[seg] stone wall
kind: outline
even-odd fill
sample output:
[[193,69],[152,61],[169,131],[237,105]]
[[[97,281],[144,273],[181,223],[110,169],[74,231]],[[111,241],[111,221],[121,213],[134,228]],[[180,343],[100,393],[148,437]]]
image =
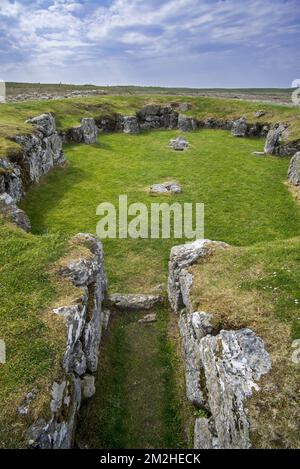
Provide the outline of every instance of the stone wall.
[[103,251],[101,242],[93,236],[88,234],[78,234],[73,240],[76,245],[82,245],[88,248],[89,254],[85,257],[81,257],[70,261],[67,266],[61,269],[61,275],[68,278],[78,289],[78,298],[70,304],[64,304],[52,311],[60,317],[66,328],[66,346],[64,356],[62,360],[62,369],[57,380],[53,382],[49,396],[49,410],[50,416],[47,420],[38,417],[28,430],[28,444],[30,448],[51,449],[72,448],[77,416],[83,399],[91,397],[94,392],[94,374],[97,368],[102,329],[106,322],[106,313],[102,306],[107,287],[107,280],[104,267]]
[[194,448],[199,449],[207,449],[220,448],[225,449],[238,448],[245,449],[251,447],[250,432],[250,427],[247,415],[247,400],[251,395],[254,389],[259,391],[258,382],[261,376],[269,372],[271,368],[270,358],[264,347],[263,341],[251,329],[231,330],[214,330],[212,319],[213,315],[209,312],[193,310],[190,292],[193,282],[193,276],[189,270],[190,265],[213,254],[215,249],[226,249],[230,247],[224,243],[207,240],[198,240],[192,243],[173,247],[170,255],[168,289],[169,301],[174,311],[179,314],[179,324],[185,368],[187,398],[196,408],[206,413],[208,417],[199,417],[195,419],[194,436]]

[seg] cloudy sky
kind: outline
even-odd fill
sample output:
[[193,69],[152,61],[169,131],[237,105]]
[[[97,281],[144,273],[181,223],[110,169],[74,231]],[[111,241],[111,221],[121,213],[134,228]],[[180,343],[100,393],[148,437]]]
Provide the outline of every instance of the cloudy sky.
[[0,78],[10,81],[89,83],[104,85],[123,84],[204,87],[289,87],[293,80],[300,77],[300,15],[299,0],[95,0],[0,0]]

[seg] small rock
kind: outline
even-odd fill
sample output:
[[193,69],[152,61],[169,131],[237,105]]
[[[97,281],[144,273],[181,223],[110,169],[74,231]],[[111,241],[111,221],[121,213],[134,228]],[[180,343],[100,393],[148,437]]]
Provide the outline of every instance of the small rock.
[[155,184],[150,187],[150,194],[169,194],[180,193],[181,189],[180,185],[176,182],[171,182],[167,183]]
[[264,151],[260,152],[262,151],[255,151],[254,150],[253,155],[258,156],[265,156],[265,152]]
[[266,113],[267,112],[263,110],[259,110],[255,112],[255,117],[259,118],[265,115]]
[[175,139],[171,139],[169,144],[172,149],[178,151],[182,151],[189,147],[189,142],[185,139],[182,137],[180,136]]
[[156,314],[154,313],[150,313],[152,314],[145,315],[142,319],[138,320],[139,323],[144,324],[149,324],[157,321]]
[[81,381],[82,389],[82,393],[84,398],[88,399],[92,397],[95,393],[96,392],[95,385],[95,377],[92,375],[88,375],[88,374],[84,376]]
[[33,389],[33,390],[26,394],[25,398],[21,406],[18,407],[17,410],[20,415],[27,415],[29,412],[29,407],[31,402],[35,399],[36,399],[38,393],[37,389]]
[[81,121],[81,125],[83,142],[86,144],[93,144],[97,142],[99,132],[97,126],[96,126],[94,118],[82,118]]
[[11,196],[6,193],[0,194],[0,210],[8,220],[15,224],[20,228],[27,232],[31,232],[31,227],[30,222],[28,217],[24,211],[18,208]]
[[152,309],[156,305],[162,301],[162,297],[159,295],[154,295],[132,294],[114,294],[109,296],[108,301],[110,305],[115,307],[121,310],[145,310]]

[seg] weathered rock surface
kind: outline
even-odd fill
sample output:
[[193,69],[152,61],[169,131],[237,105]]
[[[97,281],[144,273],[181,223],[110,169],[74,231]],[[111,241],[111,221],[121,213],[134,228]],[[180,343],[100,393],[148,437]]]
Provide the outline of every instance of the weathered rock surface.
[[212,419],[204,418],[196,418],[195,422],[194,433],[194,449],[220,449],[219,443],[213,425]]
[[92,375],[86,374],[81,381],[82,389],[82,394],[83,398],[88,399],[92,397],[95,393],[96,392],[95,383],[95,377]]
[[140,132],[140,128],[137,117],[135,116],[125,116],[122,118],[122,122],[123,132],[129,134],[136,134]]
[[187,300],[187,287],[190,288],[192,284],[192,280],[187,268],[200,259],[205,257],[210,254],[211,250],[218,247],[223,248],[229,247],[226,243],[212,241],[205,239],[201,239],[187,244],[175,246],[171,249],[169,264],[168,293],[169,299],[171,306],[175,312],[179,312],[183,307],[188,306],[183,302]]
[[300,183],[300,152],[297,152],[291,159],[288,171],[288,178],[291,183],[297,187]]
[[151,309],[162,301],[162,297],[159,295],[132,294],[120,294],[116,293],[118,294],[113,294],[109,296],[108,301],[110,305],[118,309],[123,310],[147,310]]
[[139,122],[140,128],[143,130],[147,130],[163,128],[173,129],[177,128],[178,120],[178,113],[169,105],[163,106],[155,104],[150,104],[145,106],[137,113],[137,117]]
[[178,110],[181,112],[185,112],[189,110],[191,106],[189,103],[185,102],[181,103],[180,103],[178,107]]
[[189,143],[187,140],[180,136],[176,137],[178,138],[172,139],[170,140],[169,144],[172,149],[176,151],[182,151],[188,148],[189,147]]
[[282,124],[276,124],[273,128],[269,130],[266,140],[264,149],[265,153],[270,154],[276,154],[278,151],[283,133],[286,127]]
[[180,131],[187,132],[191,131],[196,129],[197,127],[196,121],[191,117],[179,114],[178,119],[178,128]]
[[246,135],[247,131],[247,123],[245,118],[242,117],[237,120],[233,122],[231,132],[232,135],[238,137],[243,137]]
[[62,375],[61,379],[53,383],[50,402],[51,416],[48,421],[40,419],[31,426],[28,432],[29,446],[36,448],[51,448],[55,449],[70,448],[72,444],[76,422],[76,418],[81,404],[82,397],[87,398],[92,396],[94,392],[94,377],[92,373],[96,372],[97,367],[102,328],[108,317],[103,311],[103,302],[107,284],[105,272],[102,245],[98,239],[88,234],[78,234],[74,239],[74,245],[82,245],[90,251],[87,256],[70,262],[61,270],[61,274],[68,277],[74,285],[80,288],[79,298],[72,303],[55,309],[54,313],[63,318],[66,328],[66,348],[62,363]]
[[213,332],[211,321],[212,316],[210,314],[203,312],[196,312],[189,314],[184,312],[180,315],[179,326],[180,333],[182,340],[182,346],[185,365],[186,391],[188,400],[193,404],[199,407],[204,407],[207,405],[206,398],[200,386],[200,375],[202,368],[199,343],[202,338]]
[[82,137],[83,143],[88,144],[92,144],[97,143],[99,131],[94,118],[82,118],[81,121]]
[[98,139],[99,130],[97,126],[94,118],[82,118],[80,125],[69,129],[65,132],[62,133],[62,138],[65,143],[71,142],[78,143],[92,144],[97,143]]
[[255,112],[255,117],[259,118],[265,115],[266,113],[267,112],[263,110],[259,110]]
[[181,187],[178,183],[174,181],[175,182],[170,182],[155,184],[152,185],[149,190],[150,194],[173,194],[180,193],[181,191]]
[[208,335],[201,339],[199,343],[201,362],[205,376],[209,408],[217,435],[218,445],[224,449],[237,448],[245,449],[251,447],[249,432],[249,425],[246,408],[246,399],[252,395],[253,389],[259,390],[258,382],[261,376],[269,372],[271,368],[270,358],[264,347],[263,341],[249,328],[236,331],[222,331],[216,336]]
[[27,232],[31,232],[31,227],[30,222],[28,217],[24,211],[18,208],[11,196],[6,193],[0,194],[0,212],[4,214],[7,219],[15,224],[22,229]]

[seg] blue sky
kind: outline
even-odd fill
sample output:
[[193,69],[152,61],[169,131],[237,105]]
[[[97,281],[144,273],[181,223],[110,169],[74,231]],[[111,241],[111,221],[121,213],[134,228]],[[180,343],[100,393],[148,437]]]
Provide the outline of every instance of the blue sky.
[[128,84],[147,85],[203,87],[289,87],[294,79],[300,78],[300,17],[299,0],[88,0],[0,0],[0,78],[10,81],[89,83],[104,85]]

